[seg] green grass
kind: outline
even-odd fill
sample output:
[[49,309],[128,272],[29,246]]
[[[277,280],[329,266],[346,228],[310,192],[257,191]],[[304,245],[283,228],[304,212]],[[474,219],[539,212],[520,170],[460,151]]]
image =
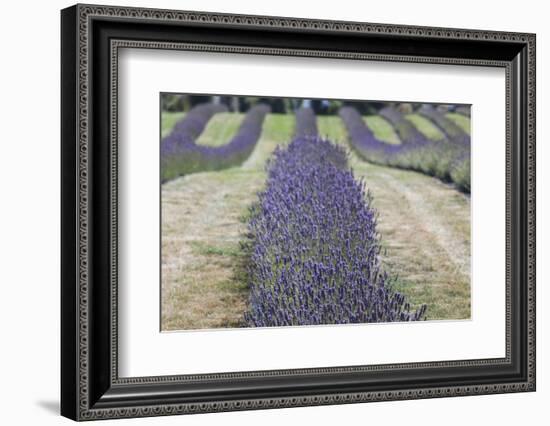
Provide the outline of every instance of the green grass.
[[440,140],[444,139],[444,134],[439,130],[435,124],[434,124],[428,119],[418,114],[409,114],[404,117],[411,122],[418,130],[428,138],[432,140]]
[[183,118],[185,114],[184,112],[169,112],[163,111],[161,114],[161,137],[163,138],[167,136],[171,131],[177,122]]
[[262,132],[259,140],[250,156],[243,165],[244,169],[249,170],[253,169],[260,170],[264,170],[266,160],[270,157],[273,151],[277,145],[286,145],[291,139],[294,132],[295,124],[295,118],[293,114],[268,114],[265,118],[262,128]]
[[340,144],[346,144],[347,138],[348,137],[346,129],[343,122],[339,116],[321,116],[317,116],[318,132],[321,137],[329,139]]
[[465,132],[468,134],[472,133],[471,132],[471,123],[470,118],[458,113],[448,113],[447,112],[446,117],[451,120],[456,124]]
[[372,115],[370,116],[365,116],[364,119],[367,125],[377,139],[384,142],[391,144],[402,144],[392,125],[386,120],[382,116]]
[[213,146],[214,147],[226,144],[235,136],[242,121],[245,114],[226,112],[222,112],[214,115],[209,121],[205,129],[198,138],[196,142],[199,145]]
[[194,252],[199,255],[210,256],[220,256],[237,257],[242,256],[242,252],[238,246],[230,245],[225,246],[215,245],[208,244],[201,241],[194,241],[190,243]]
[[295,119],[294,114],[274,114],[272,113],[267,115],[264,121],[262,129],[262,134],[260,140],[272,140],[287,143],[291,139],[294,132],[295,124]]

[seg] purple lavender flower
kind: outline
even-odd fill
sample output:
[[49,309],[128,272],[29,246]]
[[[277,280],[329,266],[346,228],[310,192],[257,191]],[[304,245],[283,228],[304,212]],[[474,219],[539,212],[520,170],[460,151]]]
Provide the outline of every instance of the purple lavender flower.
[[312,108],[306,107],[301,107],[296,112],[296,120],[295,137],[308,136],[318,136],[318,131],[316,117],[314,112]]
[[[192,116],[189,123],[187,121],[190,115],[199,107],[195,107],[175,128],[170,135],[163,139],[161,143],[161,174],[163,182],[185,174],[210,170],[219,170],[241,164],[251,153],[261,134],[262,126],[265,116],[270,110],[269,106],[262,104],[252,107],[245,116],[236,135],[227,144],[216,147],[198,145],[194,142],[198,136],[206,124],[213,114],[212,110],[213,104],[206,104],[205,108]],[[225,106],[218,111],[226,110]]]
[[356,180],[347,166],[346,152],[342,148],[315,136],[298,136],[285,148],[277,148],[267,167],[268,175],[266,190],[259,194],[259,204],[252,208],[248,231],[251,239],[249,275],[250,279],[249,307],[244,319],[249,326],[263,327],[295,325],[338,324],[421,320],[425,318],[426,305],[415,311],[411,310],[403,295],[393,290],[388,276],[382,269],[380,261],[380,245],[376,228],[376,214],[371,205],[371,198],[366,191],[364,182]]
[[202,132],[213,115],[219,112],[227,112],[227,106],[220,104],[204,103],[196,106],[187,113],[182,120],[177,123],[171,133],[170,137],[165,138],[166,143],[163,140],[163,145],[164,149],[169,149],[179,143],[186,143],[189,141],[195,141]]
[[470,192],[470,152],[469,145],[451,143],[447,140],[439,141],[432,141],[422,135],[412,124],[405,120],[399,112],[393,109],[387,108],[383,110],[384,117],[392,123],[404,143],[397,145],[388,144],[378,140],[366,125],[360,114],[352,107],[341,107],[339,114],[347,129],[350,143],[359,156],[368,161],[380,164],[419,171],[437,177],[446,182],[454,182],[458,187],[466,192]]
[[398,111],[394,107],[388,106],[379,111],[379,115],[384,118],[392,124],[399,137],[404,144],[412,144],[421,145],[427,143],[426,139],[422,133]]
[[439,111],[435,109],[432,105],[424,104],[419,108],[418,113],[425,117],[436,125],[450,142],[458,145],[468,150],[470,149],[470,136],[465,132],[456,124]]

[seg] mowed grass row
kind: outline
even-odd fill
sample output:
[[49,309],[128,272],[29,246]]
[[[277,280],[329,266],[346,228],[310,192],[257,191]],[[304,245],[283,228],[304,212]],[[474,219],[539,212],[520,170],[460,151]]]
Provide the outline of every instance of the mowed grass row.
[[[162,330],[175,330],[242,326],[248,297],[248,287],[243,270],[245,260],[240,245],[246,231],[246,217],[249,205],[257,201],[256,195],[265,185],[265,163],[277,145],[288,143],[294,133],[294,116],[290,114],[268,114],[263,124],[261,137],[250,156],[241,166],[220,171],[195,173],[164,184],[162,188]],[[357,178],[364,178],[374,198],[374,206],[378,212],[378,226],[384,250],[382,260],[393,276],[397,274],[396,289],[406,295],[415,307],[424,302],[428,305],[428,319],[464,319],[470,317],[470,201],[466,196],[433,178],[418,173],[369,164],[350,152],[350,163]],[[318,116],[319,134],[347,146],[347,134],[341,119],[336,116]],[[396,135],[384,119],[374,120],[365,117],[369,127],[379,125],[379,137],[395,143]],[[219,132],[219,128],[207,128],[201,137],[212,137],[207,132]]]
[[249,158],[245,161],[241,167],[244,170],[254,170],[265,173],[265,164],[272,153],[277,146],[287,144],[290,140],[294,132],[295,124],[295,118],[293,114],[274,114],[272,113],[267,115],[264,121],[260,138]]
[[196,143],[199,145],[211,146],[215,147],[223,145],[229,142],[236,134],[241,124],[245,114],[239,113],[222,112],[216,114],[211,118],[202,134],[197,138]]
[[181,120],[185,116],[185,112],[171,112],[163,111],[161,114],[161,138],[165,137],[170,133],[177,122]]
[[456,124],[465,132],[468,134],[471,134],[471,121],[470,117],[468,117],[459,113],[447,113],[445,116],[451,120]]
[[419,114],[409,114],[404,117],[411,122],[423,135],[429,139],[437,141],[444,139],[444,134],[439,130],[435,124],[434,124],[428,119],[424,117]]
[[391,123],[390,123],[382,117],[377,115],[372,115],[370,116],[364,116],[363,118],[367,125],[373,133],[379,140],[392,145],[400,144],[401,142]]

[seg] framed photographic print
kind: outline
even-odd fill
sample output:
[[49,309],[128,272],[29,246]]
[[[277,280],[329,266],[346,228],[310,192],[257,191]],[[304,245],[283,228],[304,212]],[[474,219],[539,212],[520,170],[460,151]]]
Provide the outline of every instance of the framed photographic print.
[[535,35],[528,34],[88,5],[76,5],[61,11],[62,85],[62,343],[61,412],[73,420],[86,420],[514,392],[535,391]]

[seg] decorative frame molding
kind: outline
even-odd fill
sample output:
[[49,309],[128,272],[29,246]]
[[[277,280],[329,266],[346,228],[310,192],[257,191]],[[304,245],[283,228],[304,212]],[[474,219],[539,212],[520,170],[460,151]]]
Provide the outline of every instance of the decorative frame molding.
[[[255,16],[118,7],[77,5],[62,11],[62,334],[62,415],[80,420],[315,405],[528,391],[535,391],[535,40],[533,34]],[[128,47],[328,58],[502,67],[506,72],[506,357],[497,359],[271,371],[135,378],[119,378],[117,364],[117,228],[117,167],[118,49]],[[509,380],[483,378],[466,385],[453,385],[447,373],[461,370],[466,377],[475,367],[500,369]],[[285,35],[296,38],[313,33],[334,41],[335,49],[323,49],[306,40],[303,46],[285,46]],[[409,371],[429,371],[436,385],[422,387],[406,385],[405,373]],[[225,30],[239,40],[237,44],[213,43],[201,30],[213,27]],[[387,50],[390,43],[420,44],[417,56]],[[368,51],[347,50],[341,39],[352,41],[366,38],[372,41]],[[276,34],[259,46],[247,42],[247,31]],[[394,382],[377,389],[372,379],[359,383],[382,372],[393,377]],[[250,384],[237,393],[224,392],[223,386],[235,378]],[[432,54],[440,43],[456,48],[451,56]],[[330,381],[336,377],[350,380],[341,390],[331,391]],[[168,27],[187,29],[190,40],[177,39]],[[304,377],[320,383],[305,390],[295,389]],[[272,386],[270,397],[254,397],[255,389]],[[139,38],[140,31],[158,35],[158,41]],[[125,30],[128,23],[139,24],[141,30]],[[464,56],[465,45],[479,48]],[[167,396],[168,391],[181,390],[177,397]],[[107,258],[101,257],[100,248],[107,253]]]

